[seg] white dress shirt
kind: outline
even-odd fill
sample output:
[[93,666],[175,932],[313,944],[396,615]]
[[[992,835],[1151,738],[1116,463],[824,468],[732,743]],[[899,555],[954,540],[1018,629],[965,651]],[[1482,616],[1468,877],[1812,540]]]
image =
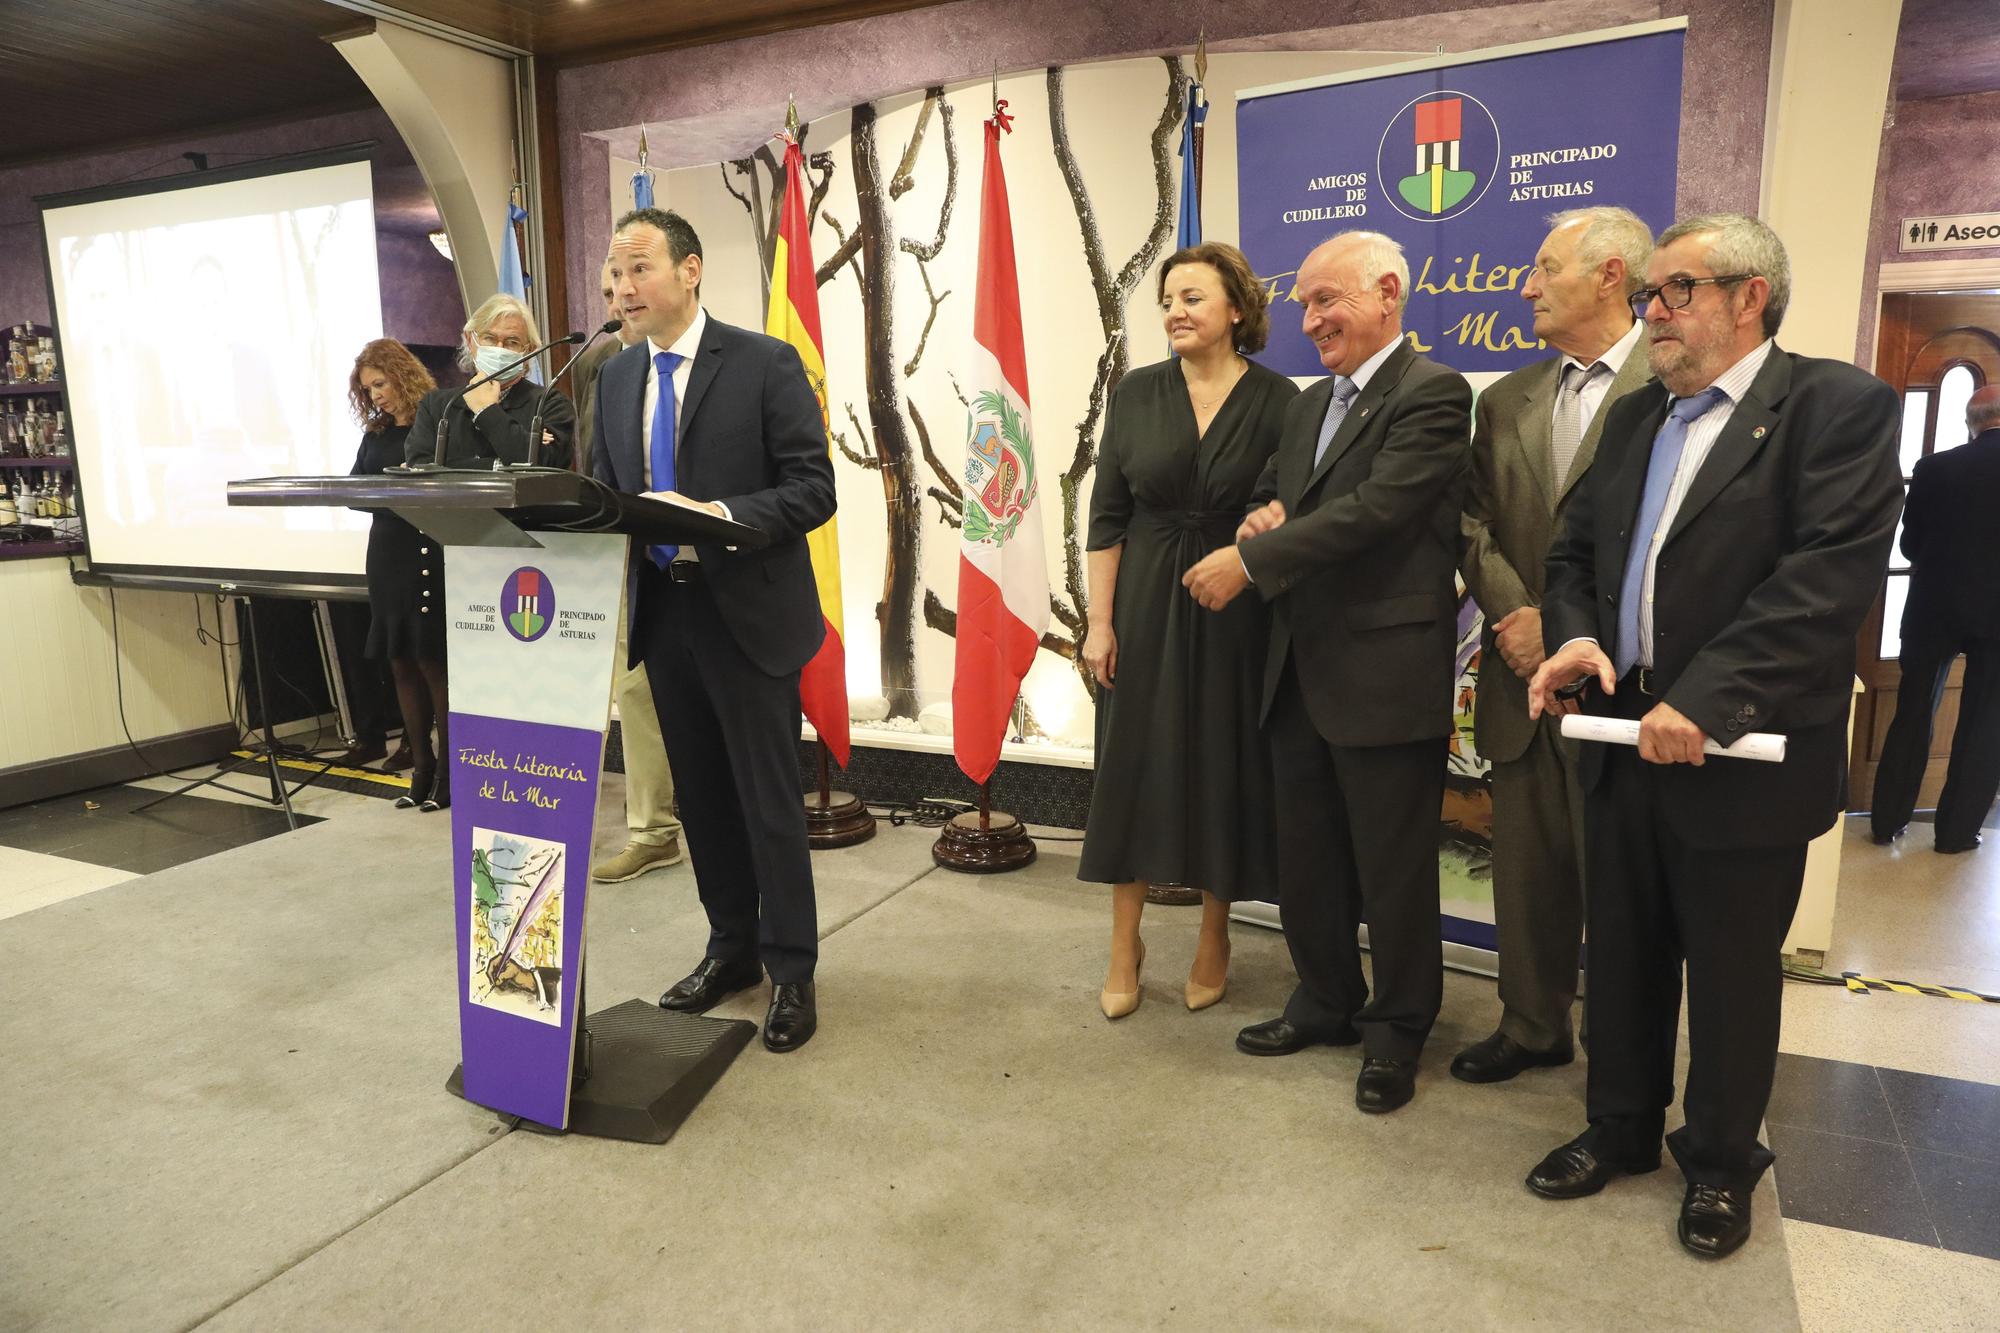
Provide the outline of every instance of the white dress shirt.
[[1636,347],[1644,329],[1643,323],[1635,320],[1627,333],[1610,347],[1594,364],[1603,365],[1608,373],[1589,376],[1591,367],[1575,357],[1565,354],[1558,370],[1559,382],[1562,367],[1575,366],[1587,373],[1584,385],[1578,392],[1579,422],[1579,437],[1588,433],[1595,416],[1608,396],[1611,385]]
[[695,317],[680,337],[669,347],[661,347],[648,338],[648,366],[642,413],[642,449],[647,491],[657,490],[652,474],[652,434],[659,393],[657,355],[662,352],[679,355],[682,359],[672,374],[675,409],[675,425],[676,460],[681,439],[680,425],[693,361],[698,350],[707,319],[705,310],[697,306]]

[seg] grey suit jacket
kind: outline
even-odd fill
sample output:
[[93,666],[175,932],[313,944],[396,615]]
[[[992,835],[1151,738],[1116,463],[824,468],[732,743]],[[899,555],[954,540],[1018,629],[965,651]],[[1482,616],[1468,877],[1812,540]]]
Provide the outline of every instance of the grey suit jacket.
[[1484,617],[1475,719],[1475,746],[1488,761],[1507,762],[1521,757],[1537,729],[1528,716],[1527,683],[1506,666],[1495,644],[1493,624],[1522,606],[1540,606],[1544,584],[1544,562],[1565,504],[1590,465],[1613,403],[1651,380],[1643,333],[1594,414],[1566,479],[1552,478],[1550,455],[1552,421],[1562,359],[1559,355],[1527,366],[1496,381],[1479,396],[1474,412],[1473,464],[1461,522],[1461,573]]

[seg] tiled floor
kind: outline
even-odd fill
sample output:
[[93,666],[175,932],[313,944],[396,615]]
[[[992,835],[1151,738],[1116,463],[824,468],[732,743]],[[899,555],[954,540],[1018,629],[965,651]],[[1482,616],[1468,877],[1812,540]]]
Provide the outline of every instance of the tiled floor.
[[[1768,1115],[1768,1130],[1804,1328],[1829,1331],[1859,1324],[1931,1329],[2000,1327],[2000,1005],[1891,994],[1854,995],[1837,986],[1789,985],[1778,1077]],[[203,787],[143,812],[136,807],[181,784],[161,779],[0,811],[0,917],[15,915],[287,830],[259,773],[226,777],[231,790]],[[1968,856],[1936,856],[1921,831],[1885,849],[1869,843],[1865,819],[1849,819],[1834,945],[1825,967],[2000,993],[2000,837]],[[382,796],[312,784],[291,797],[301,824],[379,805]],[[622,776],[608,772],[601,795],[611,822],[622,802]]]

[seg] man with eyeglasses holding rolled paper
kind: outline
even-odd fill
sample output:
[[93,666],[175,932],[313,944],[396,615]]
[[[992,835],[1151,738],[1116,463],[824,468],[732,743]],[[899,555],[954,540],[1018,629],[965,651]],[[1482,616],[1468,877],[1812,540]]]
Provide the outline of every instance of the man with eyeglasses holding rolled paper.
[[[1526,1179],[1530,1189],[1553,1200],[1593,1195],[1619,1176],[1656,1170],[1672,1086],[1684,964],[1691,1048],[1682,1127],[1665,1138],[1688,1183],[1678,1224],[1682,1246],[1700,1257],[1722,1258],[1750,1237],[1752,1190],[1774,1156],[1757,1138],[1773,1080],[1781,1001],[1780,947],[1799,899],[1808,842],[1834,824],[1845,803],[1846,743],[1855,636],[1880,586],[1900,505],[1897,396],[1882,382],[1848,364],[1787,353],[1772,342],[1789,298],[1790,272],[1782,242],[1756,218],[1720,213],[1679,222],[1660,237],[1633,306],[1650,331],[1649,363],[1658,379],[1610,407],[1596,461],[1574,494],[1547,561],[1543,620],[1548,657],[1529,685],[1530,714],[1577,709],[1558,689],[1587,681],[1586,711],[1639,722],[1638,746],[1583,746],[1591,1044],[1585,1133],[1549,1154]],[[1752,731],[1785,736],[1783,763],[1704,757],[1708,738],[1726,744]]]

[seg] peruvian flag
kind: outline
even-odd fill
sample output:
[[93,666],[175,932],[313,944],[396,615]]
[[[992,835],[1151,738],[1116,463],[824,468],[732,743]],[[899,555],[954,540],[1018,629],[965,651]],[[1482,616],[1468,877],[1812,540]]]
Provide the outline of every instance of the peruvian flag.
[[999,133],[1012,127],[1002,101],[986,124],[980,239],[969,384],[972,390],[964,481],[953,697],[954,752],[961,770],[976,783],[985,783],[994,771],[1017,694],[1051,615],[1032,441],[1027,375],[1011,222],[999,146]]
[[[784,161],[786,181],[774,256],[766,332],[796,349],[826,419],[826,380],[815,271],[811,255],[802,152],[797,142],[787,135]],[[843,769],[850,757],[849,707],[846,689],[843,610],[837,518],[831,519],[807,535],[806,541],[825,627],[823,645],[801,674],[802,712]]]

